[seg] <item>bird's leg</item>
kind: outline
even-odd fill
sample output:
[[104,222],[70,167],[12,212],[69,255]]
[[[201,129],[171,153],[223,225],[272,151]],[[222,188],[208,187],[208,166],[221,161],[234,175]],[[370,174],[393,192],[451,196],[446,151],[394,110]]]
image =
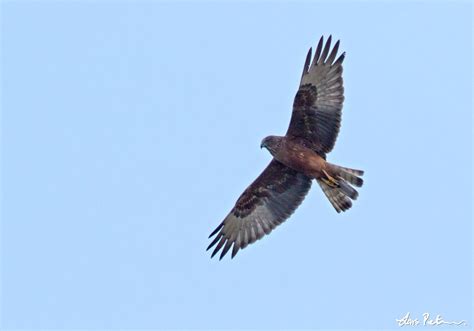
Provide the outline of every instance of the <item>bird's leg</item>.
[[322,170],[322,171],[325,175],[328,178],[322,178],[322,179],[328,186],[333,187],[338,187],[338,183],[336,179],[328,174],[325,170]]

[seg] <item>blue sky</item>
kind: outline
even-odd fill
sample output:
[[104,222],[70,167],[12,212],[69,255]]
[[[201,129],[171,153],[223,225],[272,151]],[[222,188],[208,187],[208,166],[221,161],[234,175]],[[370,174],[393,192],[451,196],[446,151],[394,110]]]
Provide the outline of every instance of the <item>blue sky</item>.
[[[25,2],[10,1],[1,3],[1,172],[1,327],[6,329],[203,328],[357,328],[398,329],[395,320],[408,312],[415,318],[426,312],[454,321],[463,320],[474,326],[472,294],[472,6],[468,3],[276,2],[220,4],[216,2]],[[271,159],[268,152],[259,148],[260,140],[268,134],[285,134],[306,52],[324,34],[341,40],[341,49],[347,52],[344,71],[345,93],[342,128],[334,151],[327,158],[333,163],[366,170],[365,184],[352,210],[338,215],[316,185],[290,220],[262,240],[240,252],[235,259],[209,260],[207,236],[229,211],[240,194]]]

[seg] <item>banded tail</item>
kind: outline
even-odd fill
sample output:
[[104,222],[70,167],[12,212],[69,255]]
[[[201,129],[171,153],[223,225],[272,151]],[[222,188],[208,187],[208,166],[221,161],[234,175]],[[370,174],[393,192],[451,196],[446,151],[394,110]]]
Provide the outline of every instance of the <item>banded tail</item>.
[[363,179],[359,177],[363,175],[365,171],[338,166],[333,164],[327,163],[331,174],[325,173],[327,177],[317,178],[319,184],[329,200],[338,213],[345,211],[352,207],[352,200],[356,200],[358,196],[357,190],[353,188],[353,186],[360,187],[363,185]]

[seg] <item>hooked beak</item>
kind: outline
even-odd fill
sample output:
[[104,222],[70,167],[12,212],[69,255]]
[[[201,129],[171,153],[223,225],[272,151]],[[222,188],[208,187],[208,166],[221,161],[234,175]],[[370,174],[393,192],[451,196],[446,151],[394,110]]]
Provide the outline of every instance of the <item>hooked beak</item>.
[[262,142],[260,146],[261,149],[266,146],[266,145]]

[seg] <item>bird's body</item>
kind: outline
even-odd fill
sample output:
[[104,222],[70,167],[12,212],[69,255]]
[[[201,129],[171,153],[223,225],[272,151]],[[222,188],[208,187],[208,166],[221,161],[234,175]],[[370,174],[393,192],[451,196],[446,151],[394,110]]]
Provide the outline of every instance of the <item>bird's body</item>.
[[320,178],[324,176],[324,170],[328,173],[333,172],[329,168],[329,164],[319,154],[308,148],[294,139],[287,137],[270,136],[272,140],[276,140],[279,142],[273,151],[271,148],[270,152],[275,159],[286,166],[299,172],[302,173],[308,177],[315,179]]
[[304,66],[299,88],[295,96],[290,124],[285,136],[269,136],[262,140],[261,146],[269,150],[274,158],[260,175],[242,194],[231,211],[209,237],[216,236],[207,249],[217,245],[212,256],[222,249],[220,259],[232,248],[232,258],[241,249],[261,238],[287,219],[297,208],[310,190],[313,179],[317,182],[337,212],[345,211],[352,207],[352,200],[357,199],[358,193],[352,186],[360,187],[363,183],[361,177],[364,171],[338,166],[326,161],[326,156],[333,148],[339,132],[344,97],[343,93],[342,66],[345,52],[336,59],[339,46],[339,40],[330,53],[331,36],[325,45],[322,37],[319,42],[313,59],[311,59],[312,49],[309,50]]

